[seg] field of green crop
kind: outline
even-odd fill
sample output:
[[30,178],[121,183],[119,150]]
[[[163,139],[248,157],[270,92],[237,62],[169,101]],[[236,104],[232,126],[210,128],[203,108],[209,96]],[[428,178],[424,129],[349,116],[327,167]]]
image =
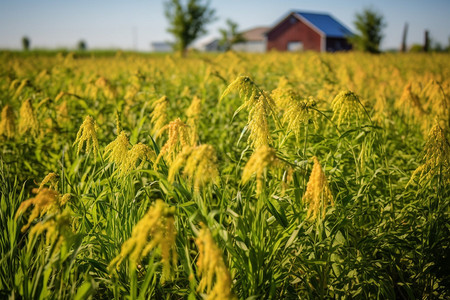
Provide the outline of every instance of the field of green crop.
[[224,54],[191,53],[186,59],[173,55],[150,55],[118,52],[114,55],[65,53],[54,54],[1,52],[0,57],[0,196],[0,298],[5,299],[302,299],[448,299],[450,295],[450,97],[450,56],[446,54],[389,54],[373,55],[357,53],[325,54],[310,53]]

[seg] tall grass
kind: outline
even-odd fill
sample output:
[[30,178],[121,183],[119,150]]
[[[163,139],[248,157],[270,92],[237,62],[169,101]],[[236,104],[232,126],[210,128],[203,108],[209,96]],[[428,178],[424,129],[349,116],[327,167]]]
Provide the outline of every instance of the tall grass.
[[402,54],[367,55],[363,54],[270,53],[258,56],[231,52],[218,55],[195,54],[185,59],[169,55],[152,56],[124,53],[80,57],[70,53],[24,56],[7,52],[0,54],[0,106],[3,110],[0,122],[1,233],[0,296],[13,298],[136,299],[305,299],[353,298],[360,299],[446,299],[450,291],[449,230],[450,171],[449,118],[450,67],[448,55]]

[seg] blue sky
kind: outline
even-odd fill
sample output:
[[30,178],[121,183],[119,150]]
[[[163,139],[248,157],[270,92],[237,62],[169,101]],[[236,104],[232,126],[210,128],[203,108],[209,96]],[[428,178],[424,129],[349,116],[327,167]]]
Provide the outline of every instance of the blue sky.
[[[42,47],[53,48],[57,47],[74,48],[80,39],[85,40],[89,48],[111,48],[134,49],[146,51],[150,49],[150,43],[154,41],[169,41],[173,39],[166,30],[168,23],[164,14],[164,1],[160,0],[48,0],[0,0],[0,48],[21,48],[21,37],[26,36],[30,37],[32,47]],[[408,44],[423,43],[425,29],[429,30],[432,40],[447,46],[450,35],[450,0],[312,0],[295,1],[291,0],[212,0],[209,5],[215,9],[218,20],[207,27],[208,34],[199,39],[197,44],[219,34],[217,28],[223,28],[227,17],[237,22],[242,30],[257,26],[272,26],[291,10],[304,10],[330,13],[352,30],[356,13],[367,7],[373,7],[384,15],[387,26],[384,31],[385,37],[381,44],[383,49],[399,47],[405,22],[409,22]]]

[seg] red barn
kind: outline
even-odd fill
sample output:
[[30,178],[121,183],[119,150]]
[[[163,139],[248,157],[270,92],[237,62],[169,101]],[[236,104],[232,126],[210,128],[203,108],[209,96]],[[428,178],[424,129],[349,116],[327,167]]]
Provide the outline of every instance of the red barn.
[[330,52],[350,50],[351,45],[346,38],[352,35],[351,31],[331,16],[327,14],[320,13],[314,13],[293,11],[266,33],[267,41],[267,50],[292,51],[312,50],[321,52],[326,51]]

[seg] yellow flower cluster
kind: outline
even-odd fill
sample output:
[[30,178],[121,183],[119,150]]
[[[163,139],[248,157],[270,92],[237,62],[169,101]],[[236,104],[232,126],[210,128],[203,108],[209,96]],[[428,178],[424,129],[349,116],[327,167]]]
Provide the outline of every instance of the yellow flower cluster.
[[264,172],[268,169],[275,169],[284,167],[288,167],[284,163],[277,158],[275,149],[267,146],[262,146],[255,151],[252,155],[247,163],[244,168],[242,176],[242,181],[244,184],[249,181],[251,177],[255,174],[257,183],[257,194],[261,193],[263,186],[263,180]]
[[[413,115],[417,118],[421,117],[425,114],[425,110],[422,106],[419,96],[412,90],[412,84],[410,81],[405,87],[400,98],[396,103],[396,107],[403,110],[404,110],[406,106],[408,113]],[[412,108],[411,110],[408,108]]]
[[148,146],[141,143],[136,144],[129,150],[130,143],[129,142],[125,132],[122,130],[115,140],[109,144],[105,148],[105,153],[109,161],[115,163],[117,168],[120,172],[121,175],[125,175],[133,170],[137,169],[142,168],[145,162],[154,160],[156,154]]
[[310,176],[309,180],[307,184],[307,188],[306,192],[303,197],[303,201],[308,204],[307,217],[314,219],[321,213],[323,218],[325,216],[326,208],[329,204],[334,205],[333,198],[327,179],[317,158],[313,156],[314,164],[313,169]]
[[56,109],[57,115],[57,119],[58,123],[62,124],[63,123],[67,123],[69,120],[69,113],[68,104],[66,100],[62,100],[64,101],[59,105],[58,105]]
[[191,145],[195,145],[197,143],[198,137],[198,121],[200,117],[201,109],[201,100],[198,96],[194,96],[190,106],[189,107],[186,111],[186,116],[188,117],[187,124],[190,128],[191,136]]
[[95,121],[91,116],[87,116],[81,126],[77,134],[76,139],[73,145],[78,144],[77,153],[78,155],[83,147],[84,143],[86,143],[86,152],[89,153],[92,151],[96,156],[99,148],[96,130],[96,126]]
[[219,184],[219,174],[216,154],[214,148],[210,145],[201,145],[196,147],[187,147],[180,153],[172,164],[169,170],[169,181],[173,181],[176,174],[181,168],[183,164],[185,165],[183,174],[187,177],[194,187],[194,190],[199,191],[204,186],[210,183]]
[[201,278],[198,288],[200,292],[206,291],[208,295],[208,299],[225,300],[236,299],[231,290],[231,276],[223,260],[221,251],[214,241],[210,231],[207,227],[202,224],[202,227],[196,240],[196,243],[199,250],[199,254],[197,263],[198,269],[198,273],[200,274]]
[[297,138],[299,138],[301,130],[304,126],[311,122],[316,126],[319,113],[316,109],[316,103],[314,99],[310,98],[310,99],[299,100],[295,100],[291,101],[283,115],[283,122],[287,125],[287,129],[293,132]]
[[419,182],[420,182],[433,176],[440,173],[445,183],[450,183],[450,143],[446,136],[445,130],[441,127],[437,121],[431,129],[423,152],[423,164],[421,165],[414,171],[408,184],[408,186],[419,173]]
[[274,101],[276,105],[277,110],[282,111],[288,108],[291,103],[302,99],[301,95],[295,90],[290,86],[289,82],[285,76],[281,76],[278,85],[276,89],[272,90],[271,97]]
[[258,90],[256,86],[249,76],[238,76],[225,90],[222,94],[221,98],[218,100],[220,101],[230,93],[237,90],[239,93],[240,98],[244,100],[244,104],[250,102],[254,101],[258,94]]
[[182,149],[187,146],[189,146],[190,141],[189,136],[187,125],[181,121],[178,117],[176,120],[172,121],[167,125],[163,127],[160,131],[161,132],[168,130],[168,139],[164,146],[161,149],[156,161],[155,166],[163,156],[170,161],[173,161],[180,148]]
[[236,80],[231,83],[223,93],[220,99],[224,98],[226,96],[232,91],[237,90],[240,96],[245,102],[235,111],[238,112],[245,108],[249,110],[248,119],[248,127],[250,131],[249,141],[252,147],[256,149],[262,146],[268,146],[271,141],[268,119],[268,115],[275,117],[275,104],[272,98],[265,92],[259,89],[255,83],[247,76],[239,76]]
[[342,91],[336,95],[332,102],[332,107],[333,113],[332,120],[337,120],[337,125],[339,126],[344,123],[347,123],[348,127],[355,119],[357,124],[364,114],[364,108],[358,96],[354,93],[350,91]]
[[22,92],[22,91],[25,87],[30,85],[30,81],[27,79],[23,79],[20,83],[20,84],[13,96],[14,99],[18,98],[19,96]]
[[56,242],[56,247],[58,247],[65,242],[71,237],[73,233],[71,229],[71,218],[70,214],[66,213],[61,213],[63,214],[58,214],[47,220],[40,222],[33,226],[30,230],[30,237],[38,236],[46,232],[45,240],[47,244],[51,244]]
[[430,80],[426,86],[423,89],[421,94],[425,101],[426,107],[431,111],[433,115],[440,119],[448,121],[450,125],[450,102],[449,95],[445,91],[444,84],[439,82],[435,80]]
[[250,131],[249,140],[251,145],[255,150],[263,146],[269,146],[272,140],[271,139],[268,120],[268,113],[267,108],[265,105],[264,96],[261,95],[258,100],[253,107],[250,108],[248,119],[248,128]]
[[50,188],[54,190],[57,190],[58,188],[58,177],[59,175],[57,173],[51,172],[43,179],[38,189],[38,192],[40,192],[44,187],[47,183],[50,183]]
[[4,106],[1,113],[0,128],[0,136],[4,136],[8,138],[12,138],[16,135],[15,120],[14,111],[10,105],[5,105],[7,106]]
[[126,134],[124,131],[121,131],[114,141],[108,144],[105,148],[105,154],[107,155],[107,159],[111,162],[114,162],[118,168],[119,168],[126,163],[127,159],[127,155],[130,143]]
[[122,172],[126,174],[135,169],[139,169],[142,168],[145,162],[154,160],[155,156],[155,153],[146,145],[141,143],[137,143],[128,151],[126,163],[123,165],[123,169]]
[[30,133],[36,137],[38,135],[39,131],[39,124],[36,116],[34,112],[32,104],[31,99],[27,99],[27,100],[23,102],[20,108],[19,115],[19,132],[22,136],[23,135],[29,132]]
[[103,77],[99,77],[95,83],[95,85],[99,88],[101,88],[106,98],[110,99],[114,99],[116,97],[117,93],[117,92],[110,82],[105,78]]
[[120,254],[111,261],[108,267],[109,271],[111,272],[122,263],[127,256],[133,263],[137,263],[151,251],[157,248],[160,250],[163,267],[162,280],[164,281],[171,278],[172,274],[172,270],[176,267],[177,261],[177,255],[175,246],[176,232],[174,222],[174,218],[175,208],[171,208],[161,200],[157,200],[155,204],[151,207],[141,220],[133,228],[131,236],[122,246]]
[[58,192],[52,189],[44,188],[40,190],[34,188],[33,191],[38,194],[34,197],[29,199],[22,202],[18,209],[16,213],[16,219],[28,209],[31,205],[35,205],[28,219],[28,223],[21,228],[22,233],[30,226],[32,221],[38,217],[48,212],[52,212],[57,211],[61,205],[59,196]]
[[153,103],[153,110],[151,114],[151,122],[153,126],[152,131],[153,134],[155,134],[159,135],[161,130],[165,125],[167,121],[167,113],[168,99],[165,95]]

